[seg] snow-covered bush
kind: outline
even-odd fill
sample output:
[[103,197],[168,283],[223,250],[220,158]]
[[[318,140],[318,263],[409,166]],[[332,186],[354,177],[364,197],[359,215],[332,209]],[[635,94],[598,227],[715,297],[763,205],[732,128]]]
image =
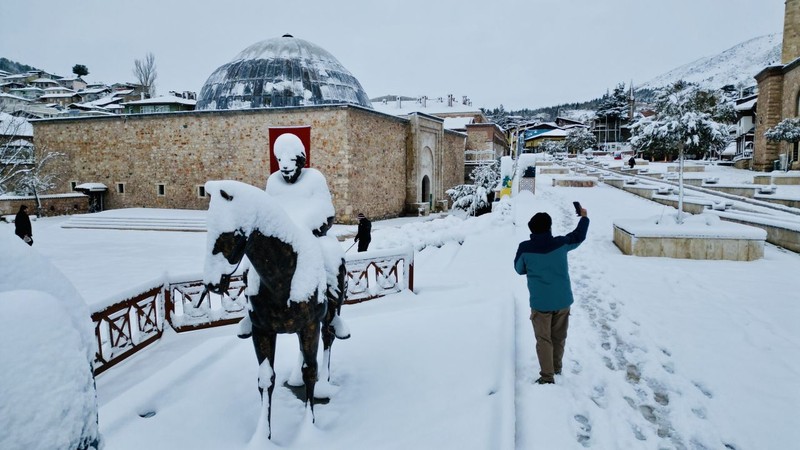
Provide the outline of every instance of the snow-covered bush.
[[597,140],[594,134],[586,128],[579,127],[573,129],[568,132],[565,141],[565,146],[569,153],[573,154],[577,154],[596,145]]
[[456,186],[446,191],[453,202],[453,208],[464,211],[471,216],[477,215],[490,211],[494,188],[498,185],[500,175],[498,169],[495,164],[490,164],[477,167],[470,173],[470,178],[474,184],[464,184]]
[[768,140],[773,142],[782,141],[793,143],[800,142],[800,118],[785,118],[777,124],[766,131],[764,135]]

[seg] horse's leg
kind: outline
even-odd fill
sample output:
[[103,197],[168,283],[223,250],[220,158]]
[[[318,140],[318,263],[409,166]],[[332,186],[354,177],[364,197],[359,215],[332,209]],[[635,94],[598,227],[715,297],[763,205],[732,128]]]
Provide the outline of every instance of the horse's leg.
[[347,339],[351,336],[349,328],[340,316],[341,308],[346,297],[347,289],[346,268],[344,259],[342,259],[338,268],[337,281],[337,286],[332,290],[330,285],[327,292],[328,302],[328,315],[331,319],[326,322],[331,324],[336,337],[340,339]]
[[[254,329],[252,337],[257,359],[259,363],[258,382],[259,391],[261,395],[262,405],[262,413],[259,426],[267,426],[268,439],[271,439],[271,400],[275,384],[275,374],[274,367],[276,340],[277,333],[270,331],[266,331]],[[267,398],[264,400],[264,388],[267,392]]]
[[310,404],[312,416],[312,422],[314,422],[314,391],[317,378],[317,369],[318,371],[317,357],[320,335],[320,324],[318,320],[314,320],[298,333],[300,348],[304,361],[302,370],[306,393],[306,404]]

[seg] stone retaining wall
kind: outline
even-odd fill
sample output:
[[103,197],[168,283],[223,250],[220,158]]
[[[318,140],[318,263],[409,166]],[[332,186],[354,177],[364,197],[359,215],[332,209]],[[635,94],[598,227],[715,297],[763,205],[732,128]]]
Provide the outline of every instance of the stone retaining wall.
[[665,257],[685,259],[750,261],[759,259],[764,257],[764,241],[747,239],[727,239],[704,237],[697,238],[681,237],[644,237],[638,238],[633,234],[614,225],[614,243],[624,254],[645,257]]
[[[72,194],[46,195],[39,196],[42,203],[41,217],[87,213],[89,210],[89,197],[80,193]],[[36,200],[34,196],[26,197],[15,197],[5,196],[0,199],[0,215],[14,215],[18,212],[20,205],[24,204],[28,206],[28,210],[29,214],[35,214],[36,206]]]

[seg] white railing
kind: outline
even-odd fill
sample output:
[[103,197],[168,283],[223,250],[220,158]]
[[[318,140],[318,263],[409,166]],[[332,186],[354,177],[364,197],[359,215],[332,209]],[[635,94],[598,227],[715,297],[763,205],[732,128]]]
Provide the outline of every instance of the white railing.
[[[236,323],[246,314],[246,298],[243,294],[246,287],[246,274],[231,277],[229,288],[223,295],[206,292],[202,280],[167,282],[148,288],[141,293],[113,304],[92,314],[97,342],[97,349],[93,367],[95,374],[100,374],[159,339],[166,325],[179,332]],[[409,246],[398,249],[380,250],[351,254],[346,259],[346,278],[348,287],[345,304],[357,303],[398,292],[406,289],[413,290],[414,256],[413,248]]]

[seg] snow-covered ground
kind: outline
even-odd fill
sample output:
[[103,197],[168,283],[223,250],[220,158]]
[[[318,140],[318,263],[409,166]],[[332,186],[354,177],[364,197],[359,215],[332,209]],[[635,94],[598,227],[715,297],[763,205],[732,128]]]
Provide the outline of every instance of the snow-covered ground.
[[[161,341],[97,377],[100,429],[108,449],[240,448],[423,449],[662,449],[788,449],[800,443],[800,423],[795,414],[800,398],[800,329],[795,322],[800,313],[793,276],[800,272],[800,255],[767,244],[764,258],[753,262],[700,261],[624,256],[611,241],[614,220],[670,213],[668,208],[602,184],[594,188],[552,188],[549,175],[538,176],[536,195],[524,193],[515,198],[512,208],[465,221],[451,216],[430,221],[409,218],[375,223],[372,242],[375,249],[413,242],[418,249],[426,242],[435,243],[416,253],[414,290],[342,308],[353,338],[333,344],[331,402],[317,405],[315,425],[301,402],[283,385],[297,360],[297,338],[280,336],[276,357],[277,386],[273,399],[273,442],[254,435],[259,413],[256,359],[250,341],[236,339],[234,326],[179,334],[168,331]],[[47,218],[34,221],[35,250],[45,256],[73,282],[91,307],[159,277],[202,273],[206,233],[66,229],[59,226],[66,218]],[[587,241],[569,256],[576,302],[573,307],[563,373],[552,386],[535,385],[538,373],[524,277],[515,274],[511,263],[518,243],[528,237],[527,221],[534,212],[546,211],[554,218],[554,235],[570,232],[577,222],[571,202],[580,200],[591,220]],[[752,179],[753,173],[714,167],[726,178]],[[354,233],[355,227],[335,226],[335,235]],[[13,233],[13,227],[0,223],[0,233]]]

